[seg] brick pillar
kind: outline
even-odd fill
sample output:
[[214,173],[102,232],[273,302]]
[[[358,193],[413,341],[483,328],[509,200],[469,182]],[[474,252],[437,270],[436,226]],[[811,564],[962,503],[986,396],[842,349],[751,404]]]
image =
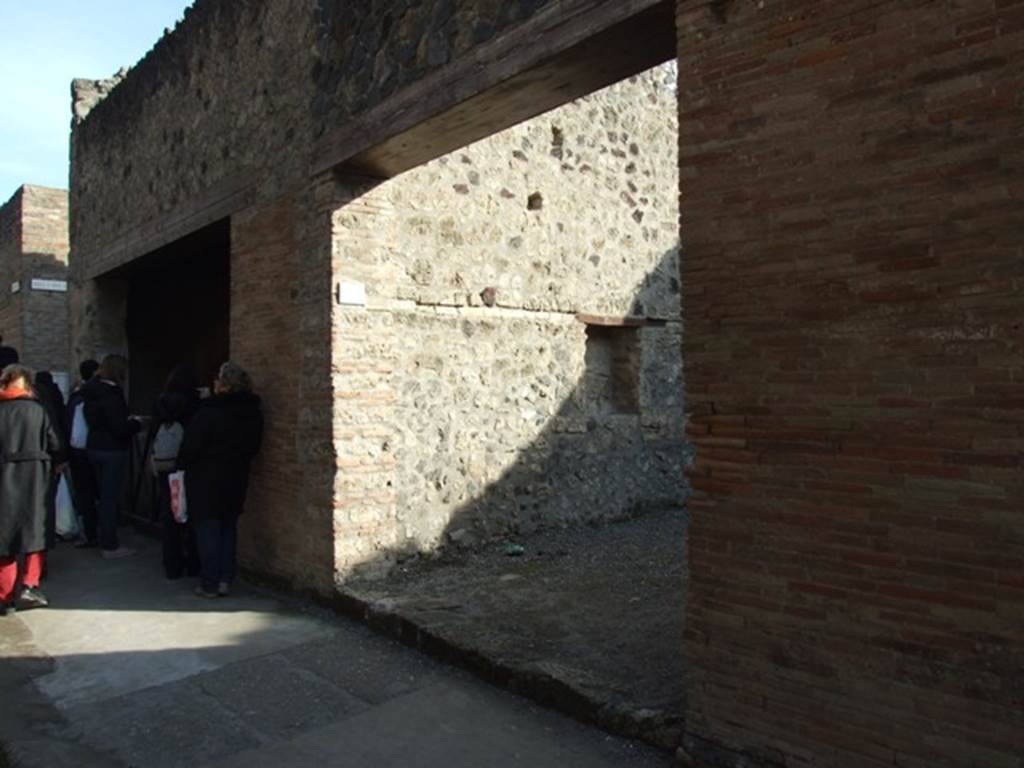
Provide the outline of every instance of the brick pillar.
[[1017,766],[1024,751],[1024,358],[1022,320],[1024,203],[1023,4],[1017,0],[941,3],[895,0],[678,2],[683,287],[690,434],[696,445],[687,630],[687,751],[712,765],[880,766]]
[[[394,483],[394,459],[391,450],[396,446],[392,373],[394,361],[393,315],[374,306],[374,295],[382,282],[392,279],[384,267],[386,259],[381,257],[388,247],[390,208],[381,188],[375,195],[376,181],[364,178],[339,176],[333,181],[332,264],[335,298],[332,314],[332,368],[334,388],[334,440],[337,468],[334,486],[335,578],[340,584],[354,571],[371,572],[387,565],[403,538],[397,517]],[[361,291],[370,297],[361,301]]]
[[293,586],[328,592],[332,573],[332,543],[330,489],[333,478],[330,431],[329,378],[330,234],[329,216],[318,217],[307,190],[254,206],[231,217],[231,357],[250,372],[257,392],[262,397],[266,427],[263,449],[254,466],[252,485],[240,531],[240,559],[258,572],[283,578]]

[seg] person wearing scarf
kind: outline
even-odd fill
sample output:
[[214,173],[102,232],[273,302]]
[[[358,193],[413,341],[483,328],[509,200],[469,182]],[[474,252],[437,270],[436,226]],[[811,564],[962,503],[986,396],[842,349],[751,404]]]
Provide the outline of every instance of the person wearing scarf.
[[[47,606],[48,600],[39,588],[45,558],[46,540],[46,496],[55,457],[59,459],[64,453],[63,442],[47,413],[30,388],[33,373],[23,366],[12,364],[3,369],[0,379],[0,616],[22,609]],[[16,598],[14,593],[18,578],[18,559],[24,555],[24,571],[21,575],[22,588]]]

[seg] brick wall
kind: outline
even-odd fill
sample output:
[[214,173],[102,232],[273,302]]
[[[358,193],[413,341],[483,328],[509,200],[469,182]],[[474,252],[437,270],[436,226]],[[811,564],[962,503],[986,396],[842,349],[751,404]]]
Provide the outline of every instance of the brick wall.
[[[251,489],[240,531],[240,560],[260,572],[274,574],[301,586],[324,590],[330,582],[332,542],[329,494],[333,467],[316,435],[325,435],[329,451],[330,407],[318,407],[314,393],[329,386],[323,366],[312,365],[307,352],[329,348],[325,323],[318,329],[309,316],[328,312],[330,296],[326,262],[322,265],[324,290],[314,296],[301,259],[316,262],[315,238],[308,234],[302,196],[290,195],[275,202],[250,208],[231,218],[231,287],[230,356],[252,374],[255,391],[262,397],[266,429],[263,448],[254,465]],[[320,231],[322,242],[329,248],[329,228],[326,221]]]
[[[333,438],[336,467],[333,485],[334,567],[336,581],[342,581],[355,567],[374,561],[383,552],[397,550],[401,544],[401,531],[393,524],[398,510],[394,482],[395,457],[386,446],[392,437],[395,413],[393,317],[386,313],[372,313],[331,302],[331,348]],[[387,197],[374,190],[375,183],[356,177],[338,178],[332,191],[335,209],[331,217],[331,263],[332,279],[372,284],[375,274],[373,255],[385,250],[389,241],[386,224],[394,214]]]
[[[66,280],[68,249],[68,194],[65,190],[23,185],[0,211],[0,330],[7,344],[15,346],[19,351],[22,362],[37,369],[64,372],[69,371],[69,353],[67,293],[32,289],[32,279]],[[17,293],[11,294],[11,283],[18,280],[22,289]]]
[[687,635],[689,754],[715,765],[750,765],[735,754],[746,751],[754,764],[797,766],[1019,766],[1024,749],[1024,471],[1024,368],[1022,364],[1024,93],[1024,3],[1014,0],[939,3],[906,1],[682,3],[678,7],[684,318],[690,433],[696,444]]
[[11,294],[11,281],[21,280],[21,211],[22,189],[19,189],[0,209],[0,330],[5,344],[20,349],[22,344],[21,303],[21,294]]
[[23,188],[22,236],[23,266],[24,272],[22,302],[24,362],[36,369],[67,373],[71,368],[69,359],[68,292],[35,290],[31,287],[31,279],[67,281],[68,275],[67,265],[69,248],[68,217],[68,194],[67,190],[28,186]]

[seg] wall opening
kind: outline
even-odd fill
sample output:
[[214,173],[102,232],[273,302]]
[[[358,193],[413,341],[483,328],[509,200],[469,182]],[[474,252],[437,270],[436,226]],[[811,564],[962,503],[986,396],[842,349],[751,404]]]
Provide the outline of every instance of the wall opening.
[[179,364],[191,365],[203,385],[209,386],[220,363],[227,359],[229,351],[230,278],[230,221],[225,219],[202,229],[131,263],[117,271],[116,276],[126,283],[127,299],[125,330],[130,364],[128,397],[132,413],[148,414],[170,371]]
[[[682,639],[686,560],[684,395],[680,314],[676,70],[661,66],[381,182],[334,214],[335,280],[356,280],[367,289],[365,303],[345,305],[335,314],[335,412],[339,499],[335,512],[337,578],[346,590],[394,599],[404,617],[416,621],[441,601],[452,617],[430,619],[479,651],[528,668],[557,668],[567,686],[584,678],[634,706],[659,713],[658,743],[672,743],[683,691]],[[366,403],[353,408],[353,397],[366,393]],[[364,356],[377,364],[368,375]]]
[[638,327],[587,325],[586,332],[585,370],[586,396],[592,410],[599,414],[639,415],[640,409],[641,342]]
[[[230,221],[226,219],[208,226],[115,270],[96,281],[97,285],[116,286],[123,299],[120,305],[124,318],[124,341],[129,361],[127,395],[131,413],[149,416],[171,370],[179,364],[191,365],[201,386],[210,386],[219,366],[229,355],[230,279]],[[144,432],[138,436],[131,452],[125,509],[136,520],[155,521],[157,516],[155,480],[145,468],[146,436]]]

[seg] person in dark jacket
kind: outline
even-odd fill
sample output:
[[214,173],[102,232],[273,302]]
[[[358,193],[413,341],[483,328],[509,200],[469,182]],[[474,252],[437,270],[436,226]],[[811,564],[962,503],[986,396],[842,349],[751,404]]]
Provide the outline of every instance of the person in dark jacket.
[[[46,515],[45,498],[52,472],[53,458],[61,452],[61,441],[44,408],[36,399],[29,385],[32,378],[31,371],[17,364],[6,367],[0,375],[0,616],[19,608],[45,607],[49,602],[39,587],[45,560],[46,538]],[[21,592],[15,601],[14,592],[18,577],[17,558],[23,554],[25,558]]]
[[96,376],[83,387],[84,413],[88,426],[87,454],[98,482],[99,540],[104,558],[113,559],[133,555],[135,550],[120,546],[117,532],[118,504],[123,489],[129,449],[133,438],[141,429],[141,421],[130,416],[122,387],[127,373],[127,360],[121,355],[108,355],[103,360]]
[[75,548],[89,548],[98,546],[98,512],[97,508],[98,490],[97,481],[83,441],[76,444],[76,437],[74,427],[76,409],[84,403],[83,388],[98,372],[99,362],[88,358],[79,365],[80,380],[68,397],[66,422],[68,431],[66,437],[70,448],[69,463],[74,501],[77,513],[82,518],[82,538],[75,544]]
[[[61,439],[65,452],[61,459],[62,463],[67,460],[66,449],[68,437],[65,405],[63,395],[49,371],[38,371],[35,376],[34,385],[34,390],[39,401],[46,409],[51,422]],[[53,549],[56,545],[56,500],[60,476],[55,473],[51,478],[46,500],[47,510],[47,550]]]
[[177,465],[184,470],[188,515],[196,528],[201,562],[201,583],[195,591],[202,597],[227,596],[236,574],[236,547],[238,518],[242,514],[246,496],[251,462],[258,452],[262,443],[263,421],[259,397],[252,393],[250,379],[246,372],[234,363],[226,362],[220,367],[212,396],[202,401],[196,414],[188,425],[178,456]]
[[163,565],[166,578],[174,580],[185,574],[196,577],[199,573],[199,557],[195,530],[190,521],[179,523],[174,519],[171,509],[168,475],[175,467],[165,464],[172,457],[163,455],[158,448],[160,428],[178,424],[186,428],[200,405],[196,375],[187,365],[179,365],[173,369],[161,393],[155,403],[150,435],[147,442],[151,447],[151,459],[157,479],[158,493],[158,505],[162,533]]
[[16,348],[3,345],[3,336],[0,334],[0,370],[9,365],[16,364],[20,362],[19,354]]

